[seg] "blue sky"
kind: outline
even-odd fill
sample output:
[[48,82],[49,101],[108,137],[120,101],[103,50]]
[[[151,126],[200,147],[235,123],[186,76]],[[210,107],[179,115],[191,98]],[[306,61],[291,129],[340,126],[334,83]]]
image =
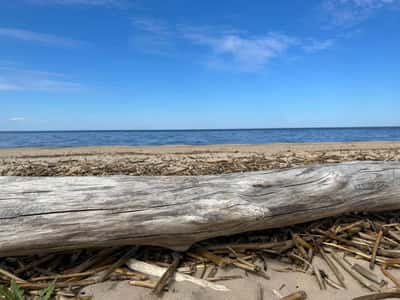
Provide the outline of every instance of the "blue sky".
[[222,0],[218,1],[92,0],[13,0],[0,3],[0,130],[127,129],[265,128],[276,127],[389,126],[400,125],[400,35],[400,0],[307,0],[256,1]]

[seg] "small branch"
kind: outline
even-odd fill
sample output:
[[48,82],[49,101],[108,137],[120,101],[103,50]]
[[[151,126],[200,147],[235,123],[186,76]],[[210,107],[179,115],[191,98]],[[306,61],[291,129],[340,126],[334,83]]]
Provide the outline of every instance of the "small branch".
[[322,257],[329,267],[334,274],[335,276],[342,286],[342,287],[346,288],[345,282],[344,281],[345,279],[343,275],[340,271],[336,266],[330,257],[327,255],[322,247],[318,247],[318,249]]
[[381,242],[383,235],[383,230],[381,229],[378,234],[373,250],[371,259],[369,267],[371,271],[372,269],[373,271],[375,264],[375,263],[377,252]]
[[102,275],[98,278],[98,282],[102,282],[106,280],[107,280],[111,273],[112,273],[117,269],[124,265],[134,254],[136,254],[140,247],[136,246],[134,247],[133,247],[129,250],[116,262]]
[[363,286],[374,292],[379,291],[379,287],[374,284],[371,283],[366,281],[364,278],[349,267],[336,253],[332,252],[331,255],[334,260],[347,272]]
[[181,260],[182,255],[174,251],[173,256],[173,261],[161,278],[160,278],[155,287],[153,291],[154,295],[161,296],[162,293],[165,287],[166,288],[167,287],[171,280],[178,267]]

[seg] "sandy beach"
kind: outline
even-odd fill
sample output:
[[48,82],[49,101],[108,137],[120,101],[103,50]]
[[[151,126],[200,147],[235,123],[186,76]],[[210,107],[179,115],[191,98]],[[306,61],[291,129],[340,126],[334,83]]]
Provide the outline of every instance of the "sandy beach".
[[400,299],[400,88],[398,71],[400,63],[400,0],[229,1],[63,0],[4,0],[0,9],[0,300],[361,300]]
[[195,146],[182,145],[172,146],[150,146],[140,147],[120,146],[98,147],[46,148],[8,148],[0,149],[0,175],[17,176],[86,176],[93,175],[98,176],[123,174],[128,175],[203,175],[285,168],[317,163],[332,163],[356,160],[400,160],[400,142],[359,142],[341,143],[267,144],[261,145],[217,145]]
[[[169,292],[164,293],[162,299],[169,300],[182,300],[186,299],[201,300],[268,300],[278,300],[285,296],[298,291],[305,291],[307,295],[307,300],[317,300],[321,299],[332,300],[350,300],[359,296],[371,294],[371,291],[363,287],[353,278],[347,274],[345,274],[346,289],[339,290],[327,286],[327,290],[321,291],[314,277],[308,273],[294,272],[290,271],[286,272],[279,272],[274,270],[283,269],[288,266],[271,259],[268,262],[270,281],[240,270],[234,270],[222,272],[218,274],[241,275],[242,278],[233,280],[217,282],[229,288],[229,292],[220,292],[205,288],[200,287],[190,283],[180,282],[175,282],[172,286]],[[86,294],[93,295],[95,300],[120,300],[125,299],[134,300],[138,299],[145,300],[158,298],[151,294],[151,290],[144,288],[132,286],[127,282],[105,282],[105,283],[94,285],[89,287],[84,290]],[[378,267],[375,272],[380,279],[385,279]],[[317,259],[317,265],[323,266],[323,262]],[[368,263],[361,262],[362,265],[368,268]],[[400,276],[400,272],[393,272],[396,276]],[[394,287],[393,282],[388,285]],[[328,274],[333,278],[333,273]],[[360,260],[354,260],[359,263]]]
[[[229,173],[293,167],[303,165],[321,163],[333,163],[356,160],[400,160],[400,142],[356,142],[350,143],[273,144],[263,145],[158,146],[138,147],[90,147],[68,148],[26,148],[0,149],[0,176],[64,176],[93,175],[100,176],[120,174],[133,175],[199,175]],[[268,280],[236,268],[220,270],[218,275],[240,275],[242,278],[220,282],[231,291],[219,292],[184,282],[174,283],[162,299],[250,299],[276,299],[294,292],[302,290],[306,292],[309,299],[349,299],[370,293],[368,289],[361,287],[359,283],[346,274],[347,289],[335,289],[329,286],[326,291],[321,291],[314,277],[307,273],[289,271],[283,272],[288,265],[273,259],[268,259],[268,275],[272,278]],[[110,281],[86,287],[84,291],[86,295],[93,295],[95,300],[144,299],[151,299],[155,298],[149,289],[130,285],[127,281],[123,282],[114,282]],[[375,267],[375,273],[379,278],[384,279],[380,269]],[[357,260],[361,264],[367,266],[368,262]],[[400,272],[392,271],[395,276],[400,276]],[[391,281],[387,287],[395,287]],[[317,264],[322,263],[317,258]]]

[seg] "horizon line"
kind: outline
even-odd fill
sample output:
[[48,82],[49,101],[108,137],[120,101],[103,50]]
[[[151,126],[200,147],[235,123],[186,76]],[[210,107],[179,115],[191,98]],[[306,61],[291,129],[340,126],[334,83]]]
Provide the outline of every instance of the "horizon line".
[[1,130],[0,128],[0,133],[21,133],[60,132],[152,132],[191,131],[234,131],[257,130],[284,130],[307,129],[357,129],[380,128],[400,128],[400,125],[386,125],[382,126],[338,126],[334,127],[332,126],[324,127],[326,126],[308,127],[274,127],[256,128],[211,128],[189,129],[69,129],[29,130]]

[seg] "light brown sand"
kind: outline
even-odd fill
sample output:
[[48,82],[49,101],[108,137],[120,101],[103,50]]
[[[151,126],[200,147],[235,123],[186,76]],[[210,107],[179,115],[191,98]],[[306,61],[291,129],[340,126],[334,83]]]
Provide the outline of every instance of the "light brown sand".
[[[217,283],[224,285],[231,290],[228,292],[219,292],[197,286],[190,283],[181,282],[172,284],[170,291],[165,293],[162,298],[166,300],[184,300],[188,299],[199,300],[259,300],[258,296],[261,288],[264,300],[279,300],[280,298],[274,291],[278,291],[283,297],[296,291],[304,290],[309,295],[307,299],[316,300],[349,300],[359,296],[366,295],[371,293],[368,289],[361,287],[360,284],[347,274],[345,274],[345,282],[348,289],[338,290],[327,286],[327,290],[321,291],[314,277],[309,272],[306,274],[298,272],[279,272],[272,270],[276,268],[282,269],[288,266],[272,260],[268,264],[269,269],[268,273],[271,277],[270,281],[251,274],[246,275],[244,271],[236,269],[225,273],[232,275],[242,275],[243,279],[238,279],[227,281],[222,281]],[[129,285],[128,282],[107,282],[89,287],[84,290],[88,295],[93,295],[95,300],[117,300],[124,299],[128,300],[145,299],[158,299],[151,294],[151,290],[144,288]],[[317,257],[315,262],[327,272],[331,279],[336,279],[333,275]],[[380,278],[385,279],[377,267],[375,272]],[[368,268],[368,263],[357,260],[357,262]],[[388,287],[395,287],[391,282]],[[216,275],[225,275],[220,272]],[[400,274],[390,271],[398,276]]]
[[120,147],[88,147],[45,149],[34,148],[0,149],[0,175],[31,176],[64,176],[87,175],[112,175],[116,174],[137,175],[201,175],[251,171],[290,167],[307,164],[320,163],[331,163],[355,160],[400,160],[400,142],[362,142],[358,143],[326,143],[292,144],[244,145],[176,146]]
[[238,151],[246,153],[255,153],[274,154],[285,151],[301,152],[304,151],[340,151],[363,150],[379,150],[400,149],[400,142],[384,141],[373,141],[371,142],[349,142],[315,143],[286,143],[264,144],[235,144],[207,145],[193,146],[189,145],[143,146],[101,146],[79,147],[55,148],[6,148],[0,149],[0,158],[15,157],[34,157],[69,156],[84,156],[114,154],[116,155],[145,154],[185,154],[208,153],[234,153]]

